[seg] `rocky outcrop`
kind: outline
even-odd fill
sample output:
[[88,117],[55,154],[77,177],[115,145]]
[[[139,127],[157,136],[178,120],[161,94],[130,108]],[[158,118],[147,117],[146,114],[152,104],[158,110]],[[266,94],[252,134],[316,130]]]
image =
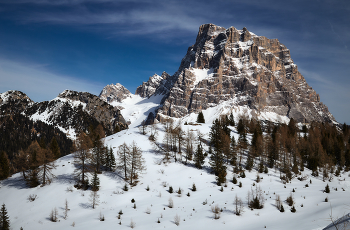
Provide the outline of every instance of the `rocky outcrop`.
[[115,101],[120,102],[125,99],[132,96],[129,90],[127,89],[122,85],[118,83],[114,84],[116,85],[113,84],[105,86],[101,92],[99,96],[103,101],[108,102],[110,103]]
[[155,74],[149,78],[148,82],[144,82],[138,87],[137,88],[135,94],[145,98],[149,98],[154,95],[163,95],[167,93],[168,93],[172,86],[170,83],[170,76],[167,72],[163,72],[161,76]]
[[0,94],[0,115],[12,115],[14,114],[23,112],[27,107],[29,105],[33,103],[34,103],[27,95],[20,91],[11,90]]
[[312,121],[331,122],[336,121],[327,107],[320,102],[319,96],[307,83],[290,57],[290,51],[276,39],[269,39],[265,37],[256,35],[245,28],[238,30],[233,27],[227,29],[211,24],[205,24],[200,27],[195,44],[189,48],[178,70],[174,75],[163,80],[161,84],[171,86],[162,101],[162,106],[158,109],[156,117],[159,121],[163,116],[182,117],[191,112],[198,112],[217,105],[223,101],[232,101],[233,106],[246,106],[257,114],[264,112],[273,112],[279,115],[294,119],[299,122],[308,122]]

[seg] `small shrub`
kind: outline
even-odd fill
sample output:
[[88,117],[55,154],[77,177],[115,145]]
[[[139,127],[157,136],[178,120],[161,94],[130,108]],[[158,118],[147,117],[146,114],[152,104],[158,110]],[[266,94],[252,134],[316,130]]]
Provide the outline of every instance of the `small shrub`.
[[287,197],[286,201],[289,206],[293,206],[294,204],[294,200],[292,195],[291,193],[289,197]]
[[328,202],[328,197],[326,197],[325,200],[325,202]]
[[130,227],[131,228],[133,228],[131,229],[135,228],[136,224],[131,218]]
[[232,180],[233,184],[237,184],[237,178],[234,176]]
[[325,188],[324,192],[329,193],[330,193],[330,189],[328,183]]
[[182,194],[181,188],[179,188],[177,192],[179,196],[180,195]]
[[37,197],[38,196],[34,194],[30,194],[27,198],[27,200],[31,202],[35,201],[35,200]]
[[296,212],[296,210],[294,206],[294,204],[291,209],[291,212],[294,213]]
[[283,205],[281,205],[280,210],[280,212],[284,212],[285,211]]
[[190,197],[190,193],[188,191],[187,196]]
[[180,220],[180,215],[179,217],[176,213],[176,216],[174,218],[174,223],[178,226],[179,226],[181,218]]
[[239,186],[241,189],[242,185],[242,182],[239,182]]
[[135,202],[133,208],[136,209],[136,204]]
[[145,213],[150,214],[151,214],[151,210],[148,206],[145,212]]
[[104,215],[100,212],[99,220],[101,221],[105,221],[105,219]]
[[149,185],[147,185],[146,190],[147,191],[149,191],[150,190]]
[[159,217],[157,223],[161,223],[159,219]]
[[220,217],[220,211],[221,211],[217,203],[215,206],[211,206],[211,209],[214,214],[214,219],[219,219]]
[[173,193],[173,187],[171,186],[169,186],[169,191],[168,189],[169,193]]
[[131,200],[131,203],[135,203],[135,201],[133,197]]
[[197,191],[196,186],[193,182],[192,189],[193,192]]
[[128,191],[128,189],[129,189],[127,184],[125,183],[124,187],[123,188],[124,191]]
[[121,209],[118,214],[121,215],[123,215],[123,213]]
[[222,186],[221,185],[220,191],[223,192],[224,190]]
[[168,201],[168,206],[169,208],[173,208],[174,205],[173,202],[172,198],[170,197]]

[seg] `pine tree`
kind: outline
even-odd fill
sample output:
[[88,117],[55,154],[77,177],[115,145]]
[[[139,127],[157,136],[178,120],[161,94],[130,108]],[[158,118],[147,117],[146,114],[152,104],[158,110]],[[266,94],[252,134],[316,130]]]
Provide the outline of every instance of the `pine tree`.
[[202,111],[200,112],[199,113],[197,117],[197,123],[205,123],[205,119],[203,114]]
[[205,158],[203,153],[203,149],[201,145],[201,141],[198,145],[194,155],[194,159],[195,165],[197,168],[201,169],[203,164],[204,164],[204,160]]
[[8,230],[10,229],[10,225],[9,216],[8,216],[5,204],[3,204],[0,211],[0,224],[1,230]]
[[104,165],[107,169],[109,171],[114,171],[116,166],[116,162],[113,151],[112,147],[111,146],[107,152],[105,161],[105,165]]
[[98,175],[96,171],[94,171],[93,177],[91,181],[91,190],[94,191],[98,191],[100,186],[100,181]]

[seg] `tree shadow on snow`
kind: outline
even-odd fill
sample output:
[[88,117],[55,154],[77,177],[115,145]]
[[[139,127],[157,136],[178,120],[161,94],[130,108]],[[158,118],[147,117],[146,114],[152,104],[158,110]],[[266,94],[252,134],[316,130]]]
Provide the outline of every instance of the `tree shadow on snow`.
[[11,177],[2,181],[1,184],[2,185],[12,187],[14,187],[18,189],[25,189],[30,188],[27,185],[25,180],[21,177],[17,177],[19,176],[12,178]]
[[79,203],[79,206],[85,209],[87,209],[92,208],[91,204],[87,203]]
[[55,181],[61,184],[72,184],[70,183],[74,182],[74,176],[71,174],[63,174],[59,175],[55,177]]

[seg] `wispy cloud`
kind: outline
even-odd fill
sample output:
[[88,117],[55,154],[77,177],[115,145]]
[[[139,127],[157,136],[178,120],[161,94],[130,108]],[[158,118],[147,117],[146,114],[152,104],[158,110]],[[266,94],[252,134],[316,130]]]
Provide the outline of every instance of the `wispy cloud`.
[[67,76],[58,75],[50,72],[45,69],[45,65],[22,63],[12,61],[0,58],[0,92],[4,92],[11,89],[14,90],[19,90],[27,94],[33,101],[44,100],[50,100],[56,97],[60,93],[66,89],[69,89],[79,91],[85,91],[97,94],[104,86],[96,82],[89,82],[85,80]]

